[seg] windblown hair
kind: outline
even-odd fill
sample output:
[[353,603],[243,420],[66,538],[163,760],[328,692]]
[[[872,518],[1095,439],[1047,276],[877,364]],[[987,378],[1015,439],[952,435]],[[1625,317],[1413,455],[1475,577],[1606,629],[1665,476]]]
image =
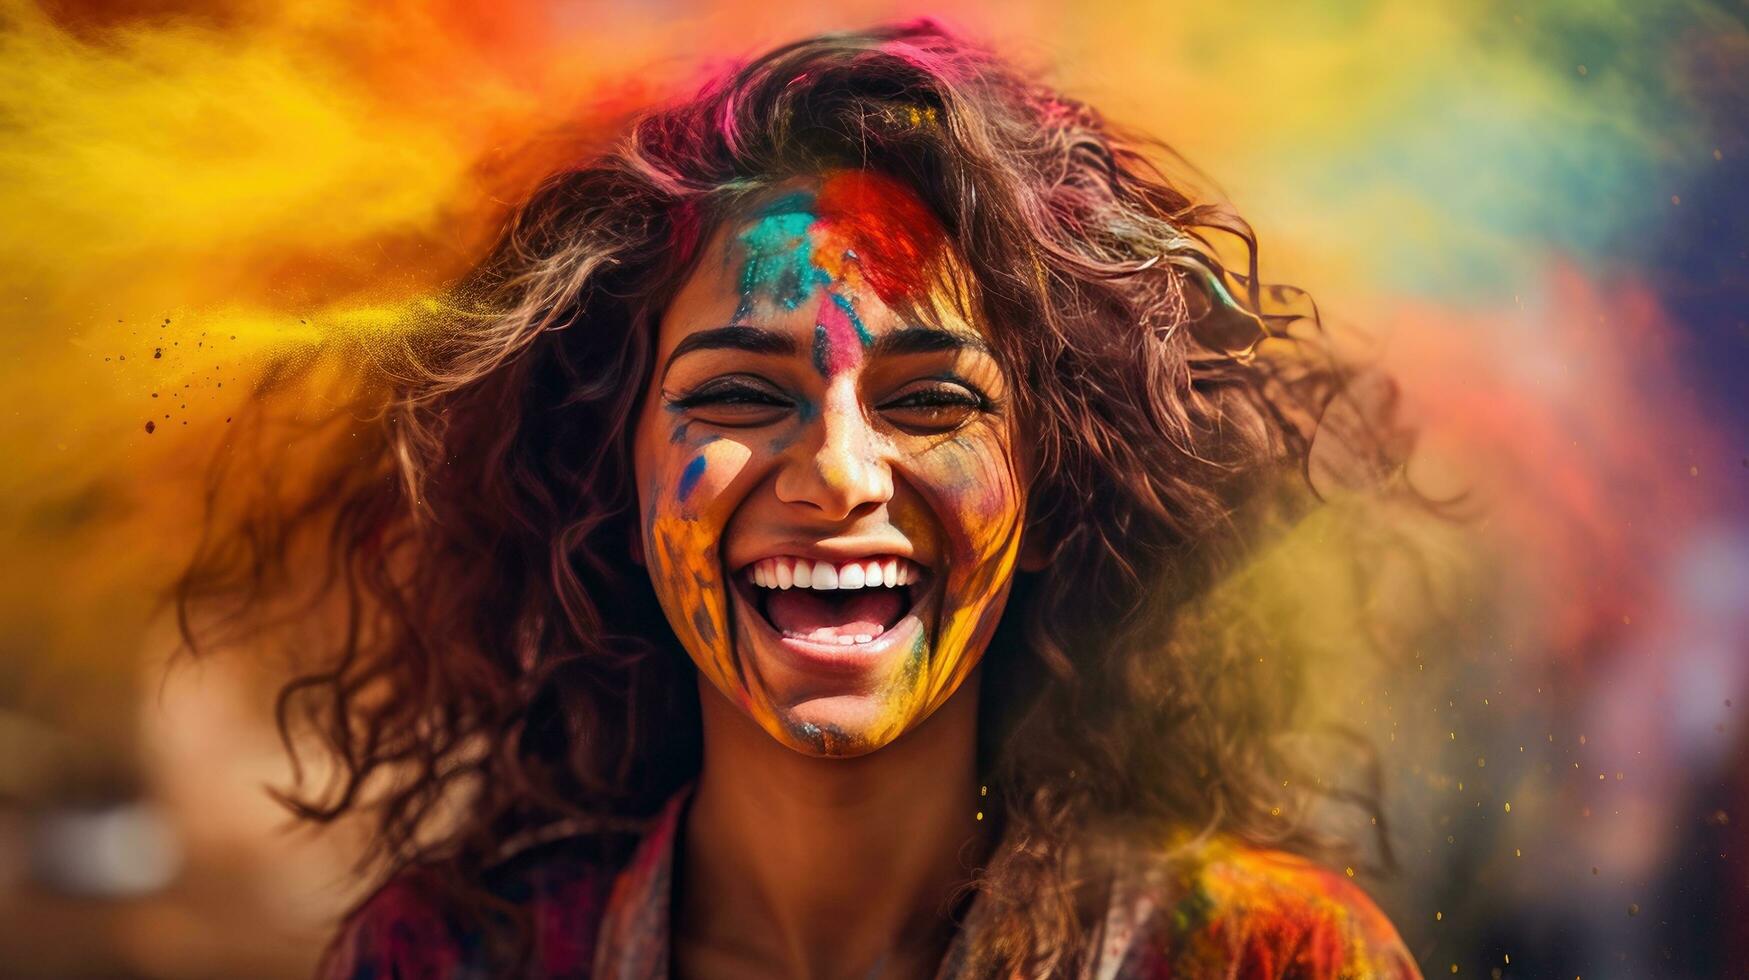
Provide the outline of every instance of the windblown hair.
[[[1338,425],[1329,409],[1349,385],[1303,295],[1258,283],[1255,238],[1165,145],[1124,133],[1097,113],[927,21],[859,33],[819,36],[777,49],[711,83],[694,97],[644,115],[603,153],[545,181],[414,343],[384,358],[331,432],[346,448],[240,502],[249,463],[235,446],[218,474],[207,538],[179,588],[186,639],[198,648],[291,626],[321,657],[280,696],[286,742],[316,733],[335,777],[285,792],[298,815],[324,822],[367,811],[389,871],[417,862],[446,869],[460,890],[521,843],[561,829],[631,826],[697,774],[700,746],[694,670],[662,615],[646,573],[626,559],[638,529],[630,435],[653,360],[656,321],[713,232],[774,183],[835,168],[869,168],[907,185],[934,211],[963,260],[1038,458],[1029,518],[1053,550],[1046,572],[1020,575],[987,660],[980,757],[1015,849],[996,855],[977,885],[996,916],[984,961],[1029,975],[1071,971],[1081,953],[1085,841],[1112,830],[1161,842],[1171,827],[1228,834],[1248,842],[1305,849],[1319,845],[1303,815],[1315,791],[1281,738],[1296,720],[1297,673],[1237,669],[1256,657],[1186,615],[1266,535],[1312,506],[1311,437],[1338,440],[1348,466],[1392,478],[1391,441],[1367,424]],[[268,378],[262,400],[306,380],[307,364]],[[1243,254],[1243,268],[1222,262],[1221,247]]]

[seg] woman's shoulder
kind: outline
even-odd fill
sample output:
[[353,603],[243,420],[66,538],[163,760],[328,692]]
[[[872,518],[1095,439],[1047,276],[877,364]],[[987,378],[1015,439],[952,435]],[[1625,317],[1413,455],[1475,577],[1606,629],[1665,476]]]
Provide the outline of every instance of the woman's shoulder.
[[1239,980],[1384,978],[1388,980],[1419,980],[1421,973],[1388,918],[1346,872],[1333,871],[1297,855],[1228,841],[1216,841],[1143,860],[1124,886],[1126,896],[1114,904],[1107,932],[1130,937],[1118,978],[1231,978]]
[[479,888],[461,892],[433,867],[413,867],[392,877],[346,917],[325,956],[320,974],[326,980],[384,980],[401,977],[473,978],[501,975],[507,955],[523,955],[527,975],[554,978],[587,978],[593,962],[596,931],[615,880],[632,850],[624,841],[609,837],[568,837],[536,846],[494,866],[482,877]]

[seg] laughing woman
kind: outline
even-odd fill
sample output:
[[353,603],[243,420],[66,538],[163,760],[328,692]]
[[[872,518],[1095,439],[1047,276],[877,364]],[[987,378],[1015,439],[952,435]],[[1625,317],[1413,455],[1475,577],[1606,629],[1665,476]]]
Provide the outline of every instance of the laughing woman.
[[[1122,136],[1093,112],[926,22],[787,45],[640,121],[611,151],[547,180],[409,355],[392,361],[374,427],[360,428],[293,515],[260,503],[204,550],[182,585],[190,624],[227,599],[227,623],[273,620],[289,594],[343,609],[333,659],[285,691],[282,724],[314,723],[339,769],[336,788],[292,804],[315,821],[371,812],[388,881],[350,914],[324,961],[330,977],[1414,977],[1417,972],[1388,922],[1350,881],[1299,855],[1319,853],[1280,742],[1293,684],[1260,680],[1183,614],[1268,530],[1304,511],[1312,429],[1345,384],[1310,323],[1267,313],[1253,269],[1228,270],[1209,233],[1249,234],[1225,209],[1193,200],[1156,166],[1165,148]],[[1339,458],[1380,464],[1357,426]]]

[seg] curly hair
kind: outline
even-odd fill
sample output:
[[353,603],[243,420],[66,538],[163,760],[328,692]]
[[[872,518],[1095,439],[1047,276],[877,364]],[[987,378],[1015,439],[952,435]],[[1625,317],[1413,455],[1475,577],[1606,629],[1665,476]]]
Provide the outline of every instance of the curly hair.
[[1297,673],[1240,671],[1244,643],[1194,615],[1195,604],[1265,536],[1313,505],[1311,437],[1337,440],[1342,468],[1391,479],[1400,470],[1390,435],[1361,413],[1327,411],[1351,384],[1301,293],[1259,283],[1255,236],[1164,144],[1136,136],[929,21],[789,43],[723,76],[691,98],[647,113],[600,155],[550,178],[522,205],[489,255],[393,350],[280,365],[257,392],[260,411],[319,371],[350,362],[351,397],[307,435],[323,448],[295,466],[276,435],[256,458],[238,434],[217,467],[206,537],[177,591],[190,647],[277,635],[319,658],[281,692],[278,721],[291,749],[303,732],[318,735],[333,778],[312,786],[303,777],[281,797],[299,816],[322,823],[368,811],[388,871],[419,863],[443,870],[458,892],[522,842],[553,833],[632,826],[698,773],[700,735],[694,670],[665,621],[645,572],[625,559],[637,530],[630,436],[653,356],[654,325],[710,235],[753,196],[783,180],[839,168],[867,168],[906,184],[932,210],[963,257],[1038,458],[1028,518],[1052,549],[1047,571],[1019,576],[983,671],[980,760],[1010,841],[976,882],[999,923],[981,957],[1009,973],[1068,970],[1077,954],[1087,842],[1186,827],[1284,848],[1318,847],[1304,809],[1319,791],[1281,739],[1296,720]]

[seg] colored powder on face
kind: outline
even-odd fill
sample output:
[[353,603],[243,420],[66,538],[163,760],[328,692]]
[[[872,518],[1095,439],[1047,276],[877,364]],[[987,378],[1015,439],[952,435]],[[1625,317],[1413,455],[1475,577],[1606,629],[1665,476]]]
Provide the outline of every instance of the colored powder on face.
[[795,309],[810,296],[816,287],[830,284],[831,276],[814,261],[814,245],[808,233],[817,220],[812,207],[813,196],[800,192],[783,197],[765,208],[758,219],[739,236],[746,255],[741,278],[741,301],[736,314],[737,322],[749,313],[755,299],[762,298],[788,309]]
[[868,171],[844,171],[831,174],[823,183],[815,203],[823,223],[854,253],[862,278],[886,304],[915,301],[928,289],[932,273],[937,269],[946,242],[938,219],[916,195],[893,179]]
[[679,481],[677,491],[680,499],[685,500],[696,486],[705,471],[706,461],[704,455],[699,455],[690,461],[684,470]]
[[858,325],[852,319],[853,311],[848,309],[848,303],[833,293],[822,297],[816,317],[813,357],[815,366],[824,376],[831,377],[853,368],[861,361],[861,349],[868,341],[866,331],[857,329]]
[[872,335],[862,321],[855,308],[854,303],[847,297],[835,291],[828,294],[830,299],[839,309],[852,328],[860,344],[865,347],[873,343]]
[[860,351],[874,340],[857,311],[854,295],[860,280],[886,303],[914,302],[926,292],[945,243],[937,220],[913,194],[892,179],[862,171],[840,171],[825,178],[818,195],[803,190],[786,194],[761,209],[755,221],[738,236],[744,253],[737,321],[750,315],[756,301],[763,300],[785,309],[796,309],[817,290],[823,293],[817,309],[812,353],[815,367],[828,378],[861,363]]

